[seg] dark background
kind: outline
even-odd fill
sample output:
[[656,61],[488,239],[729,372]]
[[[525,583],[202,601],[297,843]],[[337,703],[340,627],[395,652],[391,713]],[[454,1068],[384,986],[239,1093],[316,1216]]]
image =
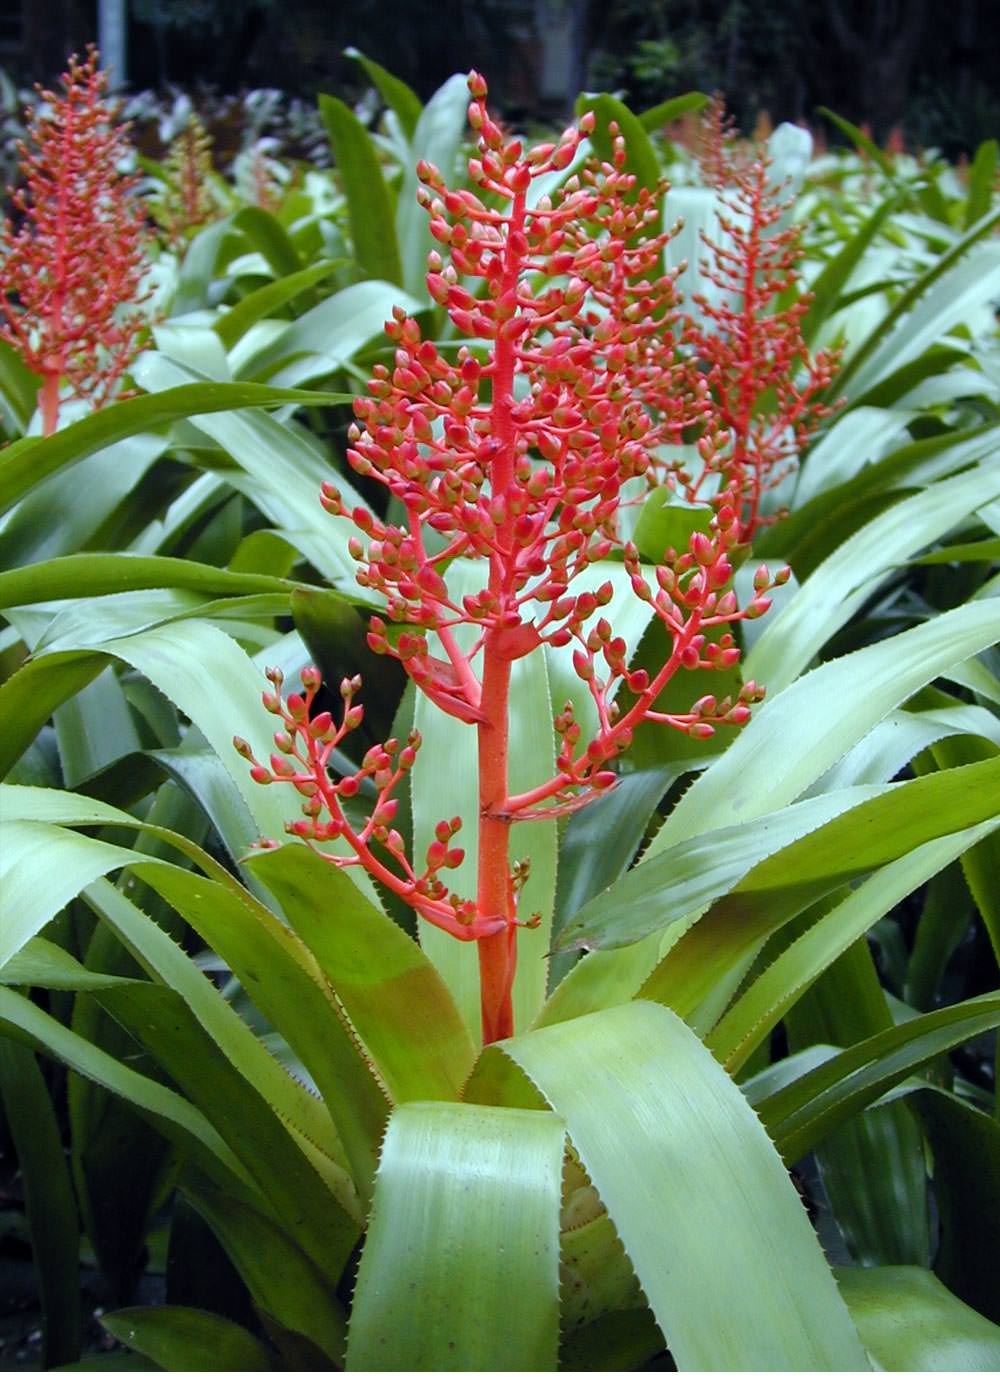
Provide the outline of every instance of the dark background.
[[[222,92],[269,86],[310,98],[321,89],[358,97],[364,87],[357,66],[344,58],[342,49],[353,44],[408,81],[424,99],[451,73],[477,66],[487,75],[497,102],[512,117],[550,119],[566,115],[579,88],[619,90],[639,109],[688,89],[724,90],[730,108],[747,129],[765,109],[772,120],[817,121],[815,108],[824,103],[856,123],[867,123],[882,142],[898,127],[908,147],[935,146],[954,158],[1000,130],[1000,0],[781,0],[771,5],[738,0],[417,0],[130,0],[128,68],[131,89],[207,84]],[[0,63],[18,85],[54,76],[70,51],[96,36],[96,0],[0,0]]]

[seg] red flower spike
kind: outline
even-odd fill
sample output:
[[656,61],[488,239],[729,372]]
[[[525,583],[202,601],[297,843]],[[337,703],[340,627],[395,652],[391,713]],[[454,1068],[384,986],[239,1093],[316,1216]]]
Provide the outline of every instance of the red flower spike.
[[759,528],[775,519],[764,512],[763,497],[797,467],[798,456],[818,422],[832,410],[817,399],[833,378],[839,356],[824,350],[812,355],[802,338],[801,323],[809,304],[805,295],[780,310],[780,299],[795,285],[800,257],[800,228],[780,226],[788,204],[770,175],[770,162],[762,150],[753,158],[737,159],[729,145],[731,133],[720,98],[711,105],[703,127],[702,171],[707,183],[718,188],[722,239],[717,242],[703,235],[706,253],[701,271],[723,295],[717,301],[695,296],[702,318],[687,317],[684,340],[695,350],[689,365],[692,377],[707,390],[706,428],[697,445],[703,464],[698,474],[673,473],[672,484],[691,501],[704,499],[708,480],[718,475],[741,520],[740,541],[750,542]]
[[38,89],[42,104],[34,110],[29,145],[20,148],[25,187],[12,193],[13,204],[23,218],[18,233],[5,221],[0,259],[0,335],[19,352],[30,370],[43,378],[39,398],[44,434],[50,435],[58,426],[62,381],[99,408],[117,394],[121,377],[136,354],[144,320],[137,308],[145,270],[143,215],[136,198],[136,179],[119,171],[129,151],[123,130],[115,125],[116,108],[105,103],[107,76],[98,69],[98,53],[92,47],[85,62],[72,58],[62,79],[63,93]]
[[[293,744],[272,776],[244,752],[268,781],[289,781],[307,792],[305,839],[329,861],[361,866],[438,927],[479,946],[484,1042],[513,1033],[511,998],[518,928],[538,921],[518,916],[527,872],[509,861],[511,822],[561,817],[596,799],[617,781],[612,766],[643,721],[666,724],[697,739],[746,719],[763,692],[747,681],[735,703],[707,697],[683,714],[654,709],[678,668],[721,670],[735,665],[732,625],[766,607],[769,581],[760,577],[746,606],[726,592],[742,537],[740,491],[723,493],[710,524],[657,571],[655,593],[632,546],[625,548],[625,569],[634,592],[655,611],[669,637],[669,657],[655,675],[627,666],[627,646],[602,614],[614,597],[610,581],[588,591],[577,586],[588,565],[619,544],[616,520],[625,486],[658,470],[659,451],[707,413],[706,387],[690,374],[674,340],[678,321],[673,278],[658,270],[669,233],[651,234],[663,191],[637,190],[617,135],[611,162],[591,161],[545,198],[530,199],[532,181],[574,163],[584,125],[524,155],[487,113],[485,82],[472,74],[470,122],[479,137],[479,156],[468,164],[473,191],[450,190],[434,166],[419,167],[431,233],[451,257],[431,253],[427,287],[461,333],[479,341],[449,357],[399,308],[385,328],[396,349],[392,368],[377,368],[356,405],[347,460],[398,498],[402,509],[390,525],[361,508],[348,512],[360,537],[350,543],[360,583],[382,594],[389,623],[373,617],[367,638],[374,652],[396,658],[416,685],[443,711],[477,727],[479,756],[478,884],[475,901],[458,899],[439,878],[460,863],[456,819],[439,823],[418,875],[393,824],[397,785],[414,763],[418,734],[400,751],[393,741],[369,749],[358,777],[333,777],[329,755],[362,716],[350,681],[339,725],[309,716],[317,678],[306,699],[281,700],[279,677],[266,706],[282,716]],[[558,749],[554,776],[530,792],[510,793],[507,780],[508,694],[512,666],[539,646],[572,644],[575,672],[589,693],[595,717],[587,735],[570,705],[555,720]],[[483,559],[489,584],[477,593],[452,595],[446,565],[458,557]],[[341,801],[358,793],[362,778],[374,791],[374,809],[363,826],[351,825]],[[326,485],[321,502],[333,514],[348,513],[335,486]],[[320,849],[336,839],[348,848],[344,855]],[[471,645],[456,636],[459,624],[472,631]],[[623,715],[617,693],[632,701]],[[459,279],[474,278],[478,295]]]

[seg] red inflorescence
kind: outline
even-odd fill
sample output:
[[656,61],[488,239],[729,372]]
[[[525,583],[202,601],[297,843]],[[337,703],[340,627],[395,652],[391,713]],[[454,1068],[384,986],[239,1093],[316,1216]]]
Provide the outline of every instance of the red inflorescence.
[[58,426],[61,384],[66,381],[74,391],[99,406],[115,395],[123,373],[136,354],[144,319],[136,309],[145,270],[143,214],[136,199],[136,180],[121,171],[130,151],[112,107],[106,103],[106,75],[98,69],[98,54],[92,48],[85,63],[71,58],[61,94],[41,89],[31,128],[31,148],[21,148],[25,185],[11,196],[22,220],[17,232],[6,222],[0,264],[0,335],[18,350],[28,367],[43,378],[38,398],[46,435]]
[[[616,137],[612,161],[589,160],[556,187],[549,176],[573,166],[593,119],[530,151],[504,136],[485,108],[486,83],[473,73],[469,114],[480,151],[468,166],[474,191],[449,189],[432,165],[419,167],[432,234],[449,254],[431,253],[428,289],[466,341],[453,356],[423,337],[417,322],[398,309],[386,329],[396,347],[394,366],[376,369],[365,396],[357,398],[348,458],[353,469],[383,485],[401,504],[405,524],[386,523],[363,507],[349,508],[333,483],[322,488],[327,512],[349,516],[358,534],[349,541],[360,583],[384,596],[388,623],[373,619],[368,642],[377,653],[392,655],[439,708],[480,729],[481,846],[506,861],[506,834],[512,821],[560,816],[595,798],[615,782],[613,764],[644,720],[665,724],[698,739],[745,721],[764,690],[748,681],[731,700],[706,695],[681,714],[653,709],[679,669],[726,671],[740,659],[732,627],[769,607],[767,569],[758,569],[752,598],[740,607],[732,588],[734,549],[744,554],[740,483],[717,494],[711,524],[655,569],[642,569],[633,546],[624,548],[625,576],[665,627],[670,655],[655,676],[629,666],[626,646],[604,614],[614,591],[609,580],[588,591],[581,576],[616,547],[623,489],[660,468],[660,451],[705,418],[709,387],[676,344],[680,321],[673,276],[659,270],[670,233],[658,231],[661,191],[640,190],[625,169],[625,145]],[[505,896],[494,884],[486,906],[482,865],[478,907],[449,898],[437,873],[458,860],[444,822],[419,879],[391,822],[391,790],[416,753],[416,737],[398,754],[380,746],[364,760],[380,796],[362,830],[352,828],[340,804],[345,789],[326,773],[330,752],[350,725],[350,692],[342,724],[308,717],[308,699],[265,699],[288,733],[268,771],[238,742],[259,781],[291,781],[304,796],[304,819],[288,828],[317,847],[342,836],[352,851],[338,862],[361,864],[434,923],[461,937],[483,939],[512,928],[523,871],[509,871]],[[575,671],[588,687],[595,711],[587,739],[570,706],[555,719],[560,750],[552,779],[528,793],[506,791],[506,680],[511,664],[541,646],[572,646]],[[477,592],[454,596],[445,567],[459,557],[484,560],[489,584]],[[503,1033],[510,1020],[495,1007],[483,1019],[487,1039]],[[494,975],[503,1001],[513,974],[513,952]],[[472,625],[472,645],[458,642],[458,625]],[[620,709],[614,695],[628,692],[632,704]]]
[[781,223],[788,204],[770,175],[770,162],[763,153],[739,160],[727,146],[730,134],[720,98],[709,107],[701,165],[707,181],[719,190],[720,239],[702,238],[708,253],[701,270],[721,294],[717,299],[695,296],[702,318],[688,317],[683,335],[707,381],[711,398],[698,448],[701,464],[699,471],[675,470],[671,480],[692,502],[721,489],[734,504],[740,516],[742,541],[750,542],[760,526],[774,518],[766,513],[765,496],[797,467],[798,456],[818,422],[830,411],[818,398],[832,380],[839,357],[827,351],[811,354],[802,336],[801,323],[810,302],[803,296],[786,306],[780,301],[795,283],[800,254],[800,230]]

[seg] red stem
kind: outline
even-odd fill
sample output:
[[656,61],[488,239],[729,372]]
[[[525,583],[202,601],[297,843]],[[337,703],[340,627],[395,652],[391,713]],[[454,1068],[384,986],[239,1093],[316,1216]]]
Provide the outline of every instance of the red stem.
[[[516,955],[516,931],[509,861],[510,823],[502,811],[508,796],[509,693],[511,662],[496,651],[496,631],[491,630],[485,642],[481,707],[483,717],[478,730],[480,806],[477,897],[478,917],[500,916],[506,920],[506,930],[479,939],[480,981],[483,1041],[485,1045],[513,1034],[512,990]],[[500,445],[491,465],[490,479],[492,500],[502,503],[514,479],[516,432],[511,413],[516,355],[514,344],[501,325],[497,335],[492,377],[494,434]],[[514,552],[513,526],[509,518],[498,526],[495,550],[490,559],[490,592],[504,606],[508,589],[506,574]],[[525,195],[519,192],[513,201],[508,235],[501,295],[516,287],[522,261],[511,246],[513,232],[521,233],[525,220]]]
[[59,408],[59,392],[60,376],[58,372],[49,372],[44,375],[43,382],[38,391],[38,403],[41,414],[43,436],[49,436],[56,432],[58,426]]

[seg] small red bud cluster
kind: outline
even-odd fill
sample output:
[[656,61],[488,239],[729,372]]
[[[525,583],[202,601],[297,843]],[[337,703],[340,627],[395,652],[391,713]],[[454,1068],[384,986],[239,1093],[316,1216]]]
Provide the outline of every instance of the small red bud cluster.
[[106,76],[98,67],[98,54],[92,47],[85,62],[72,58],[62,79],[63,93],[38,89],[41,102],[33,114],[29,145],[20,147],[25,186],[11,194],[22,220],[17,232],[5,221],[0,259],[0,336],[17,350],[30,370],[43,378],[38,397],[46,436],[57,429],[62,381],[99,407],[116,394],[122,375],[136,354],[144,320],[136,309],[145,270],[143,215],[136,198],[137,179],[121,172],[129,150],[122,128],[115,125],[116,109],[106,103]]
[[[400,804],[395,792],[414,764],[422,738],[413,730],[404,746],[395,738],[369,748],[356,772],[333,778],[330,771],[331,756],[348,734],[360,726],[364,709],[353,702],[362,684],[359,675],[341,682],[342,713],[338,724],[330,711],[311,713],[322,682],[316,667],[306,667],[300,674],[303,691],[283,699],[284,674],[275,667],[265,673],[272,687],[261,695],[264,708],[282,724],[273,736],[274,750],[266,767],[258,761],[246,739],[234,737],[235,750],[251,764],[250,775],[257,784],[287,783],[301,796],[303,817],[286,823],[286,832],[300,838],[326,860],[340,867],[359,866],[433,923],[458,938],[470,942],[494,930],[478,917],[476,904],[448,892],[440,873],[461,866],[465,851],[452,843],[462,827],[459,817],[439,822],[426,854],[424,871],[418,875],[408,859],[404,838],[393,824]],[[364,821],[353,823],[344,804],[354,799],[370,799]],[[350,855],[333,854],[322,847],[342,839],[350,849]]]

